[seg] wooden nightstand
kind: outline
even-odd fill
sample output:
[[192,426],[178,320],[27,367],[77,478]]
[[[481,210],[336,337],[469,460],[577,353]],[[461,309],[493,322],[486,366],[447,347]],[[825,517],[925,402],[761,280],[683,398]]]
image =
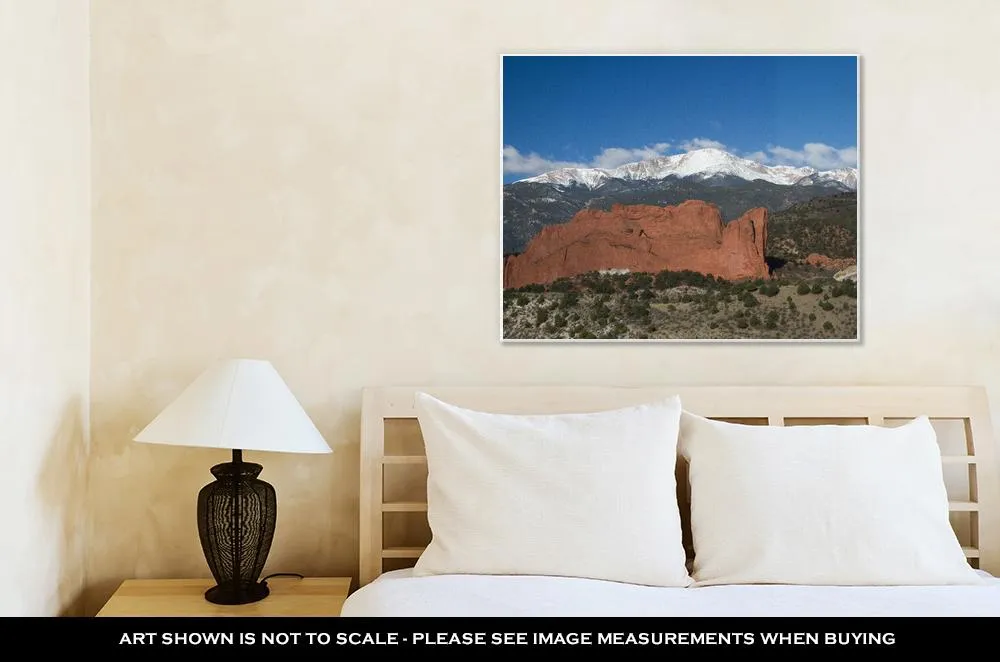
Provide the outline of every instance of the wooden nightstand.
[[219,605],[208,602],[203,593],[215,583],[210,579],[175,579],[125,580],[96,616],[328,616],[335,617],[340,615],[341,608],[350,591],[351,578],[303,578],[274,577],[266,581],[271,593],[259,602],[243,605]]

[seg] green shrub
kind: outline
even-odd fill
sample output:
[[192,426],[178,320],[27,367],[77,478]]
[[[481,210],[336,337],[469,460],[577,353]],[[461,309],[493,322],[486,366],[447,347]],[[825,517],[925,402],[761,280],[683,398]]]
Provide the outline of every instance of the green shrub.
[[817,317],[815,313],[810,313],[809,316],[809,320],[812,322],[816,321]]
[[529,301],[528,297],[524,294],[519,294],[514,301],[519,306],[523,306],[527,305]]
[[770,297],[776,296],[780,291],[779,285],[775,282],[769,282],[771,283],[766,283],[759,288],[759,292],[763,295]]
[[673,272],[665,271],[661,271],[653,278],[653,286],[657,289],[668,289],[674,285],[675,279]]
[[548,309],[544,308],[540,308],[536,310],[536,314],[535,319],[536,325],[540,326],[544,324],[549,318],[549,313]]
[[582,287],[593,290],[601,279],[601,275],[597,272],[588,272],[579,277],[579,281]]
[[829,321],[825,321],[823,325],[823,329],[828,331],[832,331],[834,328],[833,324]]
[[601,278],[594,284],[593,291],[604,294],[610,294],[615,291],[615,287],[611,278],[606,276]]
[[568,278],[564,277],[560,277],[550,283],[548,289],[553,292],[567,292],[574,289],[574,283]]
[[796,292],[800,295],[805,295],[810,293],[811,289],[808,283],[802,281],[798,286]]
[[838,286],[842,295],[853,298],[857,298],[857,285],[855,281],[850,280],[846,280],[839,283]]
[[628,290],[635,292],[636,291],[650,287],[653,283],[653,277],[647,273],[638,273],[633,274],[627,285]]
[[610,309],[604,302],[599,302],[592,308],[591,316],[595,321],[602,322],[606,320],[610,317]]
[[624,314],[630,319],[644,320],[650,316],[650,310],[647,304],[639,301],[630,301],[625,306]]
[[816,294],[821,294],[823,291],[822,285],[818,283],[814,283],[811,288],[811,293]]

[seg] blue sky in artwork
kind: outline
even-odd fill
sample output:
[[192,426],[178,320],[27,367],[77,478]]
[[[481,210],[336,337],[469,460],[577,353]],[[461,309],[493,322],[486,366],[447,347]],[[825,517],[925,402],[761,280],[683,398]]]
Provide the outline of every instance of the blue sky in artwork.
[[503,158],[505,183],[560,167],[613,167],[625,163],[706,146],[718,146],[730,152],[768,164],[806,165],[822,169],[857,166],[857,58],[853,56],[504,56],[503,61]]

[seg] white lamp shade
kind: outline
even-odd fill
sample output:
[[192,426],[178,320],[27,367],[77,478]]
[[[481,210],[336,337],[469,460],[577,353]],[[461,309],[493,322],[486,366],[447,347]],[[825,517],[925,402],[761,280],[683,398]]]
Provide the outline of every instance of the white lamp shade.
[[263,360],[237,359],[218,362],[206,370],[133,439],[138,442],[258,451],[309,453],[330,453],[331,449],[271,363]]

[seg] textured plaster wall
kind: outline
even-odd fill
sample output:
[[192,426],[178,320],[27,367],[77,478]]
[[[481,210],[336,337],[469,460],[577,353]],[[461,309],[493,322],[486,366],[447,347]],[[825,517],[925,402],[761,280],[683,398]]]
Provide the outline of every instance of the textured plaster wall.
[[0,511],[3,523],[0,537],[0,616],[40,616],[81,613],[85,577],[85,509],[89,403],[90,211],[89,17],[87,3],[56,0],[0,0],[0,454]]

